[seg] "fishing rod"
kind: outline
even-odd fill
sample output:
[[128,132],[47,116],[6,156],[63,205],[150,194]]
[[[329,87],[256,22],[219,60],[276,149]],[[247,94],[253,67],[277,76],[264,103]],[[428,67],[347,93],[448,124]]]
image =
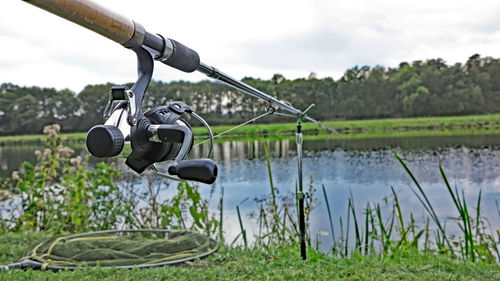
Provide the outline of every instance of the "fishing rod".
[[[22,0],[29,3],[100,34],[130,49],[134,49],[142,47],[151,52],[155,59],[179,70],[186,72],[198,71],[210,77],[225,83],[247,94],[266,101],[270,104],[280,108],[293,114],[304,114],[301,110],[295,108],[291,105],[278,100],[277,99],[226,74],[214,67],[200,61],[200,58],[197,52],[172,39],[163,37],[159,34],[154,34],[145,30],[143,26],[132,20],[128,19],[89,0]],[[325,126],[319,121],[305,115],[302,119]]]
[[[189,72],[198,71],[252,96],[266,101],[273,110],[275,106],[294,115],[297,119],[297,132],[296,137],[298,156],[299,190],[297,195],[299,202],[301,242],[302,256],[305,260],[304,194],[302,190],[302,133],[301,126],[303,121],[313,122],[332,132],[337,132],[306,114],[309,109],[302,111],[236,79],[209,65],[201,62],[197,52],[173,39],[149,32],[140,24],[114,12],[90,0],[22,0],[28,3],[82,26],[120,44],[136,53],[138,64],[138,78],[131,89],[123,86],[113,87],[109,95],[109,100],[104,112],[105,123],[91,128],[87,134],[86,143],[89,152],[96,157],[110,157],[119,156],[127,159],[125,163],[139,174],[149,167],[159,175],[175,180],[186,179],[212,184],[217,178],[217,167],[213,160],[209,159],[213,144],[213,135],[208,123],[189,106],[181,102],[175,102],[143,112],[142,101],[152,76],[155,60],[182,71]],[[201,122],[206,128],[210,137],[211,146],[207,158],[190,160],[184,160],[193,145],[193,134],[190,125],[181,117],[189,115]],[[161,173],[155,163],[169,161],[167,173]]]

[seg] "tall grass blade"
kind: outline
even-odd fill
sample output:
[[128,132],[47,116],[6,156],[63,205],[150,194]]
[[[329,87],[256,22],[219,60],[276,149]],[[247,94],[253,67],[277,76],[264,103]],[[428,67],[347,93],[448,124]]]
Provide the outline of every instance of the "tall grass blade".
[[407,231],[404,224],[403,215],[401,211],[400,205],[399,202],[398,197],[393,187],[391,185],[391,190],[393,194],[395,207],[396,209],[396,215],[399,221],[401,229],[400,232],[400,240],[398,244],[400,245],[405,242],[407,241]]
[[325,199],[326,206],[328,214],[330,226],[331,234],[333,245],[335,245],[335,235],[334,231],[333,222],[332,216],[329,203],[327,194],[324,185],[322,185],[323,194]]
[[380,205],[378,204],[376,204],[375,210],[378,221],[379,229],[380,227],[380,240],[382,244],[382,248],[385,254],[386,252],[387,254],[388,247],[390,242],[390,238],[388,234],[387,233],[386,228],[384,225],[384,224],[381,213]]
[[246,230],[244,229],[241,217],[239,206],[236,206],[237,212],[238,217],[241,231],[241,234],[243,238],[244,242],[245,248],[247,247],[247,243]]
[[391,217],[391,222],[389,228],[387,232],[387,237],[389,237],[390,238],[392,234],[393,228],[394,230],[395,214],[395,206],[393,206],[393,209]]
[[241,231],[233,240],[230,245],[231,245],[232,248],[238,239],[242,234]]
[[[299,205],[298,190],[298,183],[296,179],[295,184],[295,197],[296,215],[296,221],[298,225],[300,221]],[[300,233],[298,232],[297,232],[299,240],[300,238]]]
[[219,227],[219,239],[222,241],[224,241],[223,234],[223,208],[224,192],[224,188],[225,187],[221,186],[221,190],[220,207]]
[[349,200],[350,204],[349,205],[351,209],[353,217],[353,222],[355,230],[356,248],[360,253],[362,253],[362,249],[361,246],[362,242],[360,233],[359,229],[359,225],[357,219],[354,203],[353,194],[352,196],[352,192],[350,189],[350,196],[351,198]]
[[477,201],[476,218],[476,237],[479,237],[480,230],[481,210],[481,205],[482,189],[480,189]]
[[236,206],[238,218],[240,226],[241,232],[242,237],[243,237],[245,248],[248,246],[247,243],[246,230],[244,229],[241,217],[240,208],[239,210],[239,205],[240,205],[248,199],[250,197],[247,197]]
[[472,262],[475,262],[476,257],[475,252],[475,247],[472,232],[472,228],[470,215],[469,215],[467,206],[465,198],[464,192],[462,189],[462,197],[464,213],[465,220],[466,224],[467,232],[466,243],[468,240],[469,248],[469,252]]
[[429,220],[428,216],[426,220],[425,233],[424,248],[424,252],[428,250],[429,236]]
[[498,200],[499,199],[495,199],[495,202],[497,210],[498,215],[500,218],[500,206]]
[[345,240],[344,256],[347,257],[348,255],[348,246],[349,234],[350,218],[350,214],[351,202],[349,198],[348,202],[347,217],[346,233]]
[[370,209],[370,205],[368,202],[365,211],[365,230],[364,249],[364,255],[367,255],[368,253],[369,235],[369,221]]
[[276,198],[273,181],[271,169],[270,160],[268,150],[267,142],[264,142],[265,154],[267,164],[269,180],[271,189],[272,200],[273,204],[273,208],[277,208],[276,203]]
[[422,202],[422,203],[437,226],[440,231],[441,231],[443,240],[444,240],[450,249],[452,249],[453,248],[451,244],[446,235],[445,229],[444,229],[439,220],[433,208],[424,191],[417,180],[413,174],[409,169],[405,163],[397,154],[398,153],[394,153],[394,155],[412,179],[419,191],[425,201],[425,205],[421,198],[418,199]]
[[[294,234],[298,237],[299,234],[297,224],[292,218],[289,211],[288,213],[287,211],[286,215],[288,216],[289,221],[293,228]],[[294,237],[290,237],[291,239],[295,239]]]
[[411,243],[411,246],[416,249],[418,249],[418,242],[422,235],[424,234],[425,230],[423,229],[418,232],[418,233],[414,235],[413,240]]
[[[442,177],[449,192],[453,200],[458,211],[463,224],[462,230],[464,234],[465,244],[464,246],[465,254],[464,258],[468,259],[469,257],[474,263],[475,259],[475,250],[473,238],[472,231],[471,221],[466,202],[464,193],[462,190],[462,197],[461,199],[457,189],[455,186],[455,195],[453,192],[443,168],[439,165],[440,172]],[[480,196],[477,203],[480,204]]]

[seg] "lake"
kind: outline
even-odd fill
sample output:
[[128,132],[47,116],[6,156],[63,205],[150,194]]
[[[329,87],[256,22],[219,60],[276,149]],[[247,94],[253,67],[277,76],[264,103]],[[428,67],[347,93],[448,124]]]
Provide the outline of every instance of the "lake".
[[[500,214],[496,204],[500,199],[500,136],[484,136],[399,138],[346,140],[304,140],[303,170],[305,190],[311,181],[315,191],[313,196],[317,199],[309,221],[311,237],[317,237],[321,243],[321,249],[328,250],[332,245],[327,214],[321,185],[325,186],[335,224],[335,236],[339,238],[339,217],[346,219],[349,193],[352,192],[358,216],[363,217],[363,210],[368,202],[373,206],[378,202],[387,214],[393,207],[384,205],[383,199],[391,196],[391,186],[397,192],[406,220],[412,212],[419,226],[424,226],[427,214],[409,187],[415,186],[393,154],[395,152],[402,157],[420,182],[439,216],[443,218],[458,217],[457,212],[440,175],[438,165],[442,165],[452,186],[464,191],[470,210],[475,212],[478,193],[482,190],[482,212],[494,229],[500,228]],[[235,205],[240,204],[244,224],[250,240],[258,230],[255,217],[258,213],[260,202],[270,195],[270,186],[263,144],[268,144],[274,184],[280,198],[293,198],[297,176],[297,160],[295,140],[291,137],[276,141],[264,140],[217,142],[214,149],[214,160],[218,163],[219,175],[215,184],[211,186],[200,184],[200,190],[205,197],[210,199],[212,209],[217,210],[221,187],[224,187],[224,231],[226,240],[231,242],[240,231]],[[18,168],[22,160],[34,160],[33,152],[36,147],[21,147],[0,147],[0,174],[8,177],[12,171]],[[205,157],[208,146],[200,146],[193,149],[191,157]],[[134,186],[141,188],[147,180],[143,177],[135,179]],[[449,219],[447,223],[451,230],[456,223]],[[165,192],[162,196],[170,196],[171,189]],[[118,167],[127,171],[122,162]],[[80,146],[79,153],[84,154],[84,150]]]

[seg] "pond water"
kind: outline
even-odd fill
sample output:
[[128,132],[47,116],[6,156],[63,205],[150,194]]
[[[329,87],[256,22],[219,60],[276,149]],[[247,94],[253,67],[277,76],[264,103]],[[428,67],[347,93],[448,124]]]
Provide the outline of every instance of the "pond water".
[[[442,165],[452,186],[464,191],[469,208],[475,212],[478,193],[482,191],[482,213],[495,230],[500,228],[500,215],[497,205],[500,200],[500,136],[466,136],[460,137],[448,137],[381,139],[340,141],[332,140],[305,140],[303,163],[304,187],[308,188],[312,178],[316,202],[310,218],[310,235],[320,240],[322,250],[327,250],[332,246],[328,215],[321,186],[324,185],[333,215],[335,237],[340,237],[339,216],[346,222],[348,195],[352,192],[358,217],[363,217],[363,211],[368,202],[372,206],[378,202],[387,214],[393,207],[383,203],[385,198],[390,198],[392,186],[398,195],[406,220],[411,212],[420,226],[424,226],[427,215],[419,201],[412,193],[410,187],[415,187],[408,175],[394,156],[394,152],[401,156],[420,182],[439,216],[445,219],[459,216],[440,175],[438,165]],[[239,204],[250,241],[258,229],[255,217],[258,213],[259,203],[271,193],[264,149],[264,144],[268,144],[274,185],[281,200],[290,200],[294,195],[297,177],[297,160],[295,140],[288,138],[277,141],[262,140],[248,141],[228,141],[216,143],[213,159],[218,163],[219,175],[213,187],[201,183],[200,190],[206,198],[211,198],[211,207],[215,212],[220,196],[220,189],[224,187],[224,231],[226,240],[230,242],[241,232],[235,208]],[[0,152],[0,166],[2,176],[9,176],[12,171],[18,168],[21,160],[34,160],[33,151],[36,147],[1,147]],[[192,150],[192,157],[203,157],[207,150],[207,146],[200,146]],[[138,189],[148,181],[143,177],[135,180],[134,184]],[[456,223],[449,219],[447,223],[451,230]],[[125,168],[121,162],[118,168]],[[162,196],[169,196],[169,190]],[[80,153],[86,153],[81,148]]]

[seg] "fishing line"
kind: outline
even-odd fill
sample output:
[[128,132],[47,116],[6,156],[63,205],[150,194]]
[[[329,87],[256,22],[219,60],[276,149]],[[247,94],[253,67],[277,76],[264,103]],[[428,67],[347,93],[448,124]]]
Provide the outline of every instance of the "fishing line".
[[[341,135],[338,131],[319,121],[317,121],[316,124],[326,129],[328,132],[338,134],[336,135]],[[296,118],[296,116],[291,114],[288,114],[279,112],[275,112],[273,113],[277,115],[284,116],[294,118]]]
[[[213,137],[213,138],[217,138],[236,129],[255,121],[261,118],[271,114],[275,113],[275,108],[271,106],[267,108],[267,112],[264,113],[243,123],[229,129],[221,133],[214,136]],[[210,138],[207,139],[192,146],[194,147],[198,146],[210,140]]]

